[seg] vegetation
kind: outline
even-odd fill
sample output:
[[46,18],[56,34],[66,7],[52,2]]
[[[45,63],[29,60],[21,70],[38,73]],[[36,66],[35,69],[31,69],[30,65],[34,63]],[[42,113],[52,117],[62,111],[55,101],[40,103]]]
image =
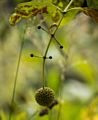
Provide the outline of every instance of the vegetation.
[[2,17],[0,19],[0,51],[1,55],[0,60],[0,69],[1,73],[0,78],[0,87],[1,91],[0,96],[0,120],[65,120],[98,120],[97,96],[98,92],[97,85],[98,72],[97,68],[98,68],[97,62],[98,58],[97,51],[98,49],[97,44],[98,35],[97,37],[98,27],[98,4],[97,0],[92,1],[92,0],[32,0],[33,1],[25,0],[15,0],[9,1],[5,0],[1,1],[1,13]]

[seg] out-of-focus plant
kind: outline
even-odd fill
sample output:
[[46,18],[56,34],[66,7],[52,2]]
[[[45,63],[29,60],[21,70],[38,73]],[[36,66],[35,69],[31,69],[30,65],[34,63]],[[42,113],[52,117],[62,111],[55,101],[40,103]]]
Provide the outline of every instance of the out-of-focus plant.
[[[24,45],[24,40],[27,28],[28,28],[28,23],[31,22],[31,25],[37,25],[38,30],[42,30],[42,31],[46,32],[49,37],[49,40],[46,47],[45,51],[44,51],[42,56],[36,55],[38,54],[32,53],[31,52],[30,57],[37,58],[41,58],[42,60],[42,88],[39,89],[37,93],[38,97],[37,98],[37,102],[40,103],[46,103],[50,98],[50,103],[44,104],[40,104],[42,105],[46,107],[46,108],[41,111],[40,110],[39,116],[43,116],[47,114],[49,114],[50,120],[55,119],[56,116],[58,120],[62,119],[61,118],[61,114],[63,114],[66,119],[71,119],[73,118],[73,113],[70,112],[70,118],[66,115],[64,115],[64,110],[63,112],[62,109],[66,107],[67,110],[67,104],[63,102],[62,94],[64,94],[60,92],[67,88],[62,87],[64,83],[68,78],[68,80],[72,78],[73,79],[77,80],[77,79],[83,82],[85,81],[92,84],[94,83],[93,80],[95,77],[91,68],[88,63],[85,59],[81,57],[77,57],[73,59],[73,61],[71,61],[71,57],[69,53],[71,52],[71,46],[66,46],[68,47],[68,51],[63,50],[63,46],[65,47],[63,44],[59,43],[56,33],[60,30],[61,27],[73,20],[78,13],[82,12],[94,19],[97,23],[98,21],[98,11],[97,0],[94,2],[89,1],[91,0],[77,0],[79,1],[73,0],[67,0],[63,1],[56,0],[58,1],[47,0],[49,1],[43,0],[31,0],[33,1],[21,3],[16,6],[15,10],[12,14],[9,19],[9,23],[14,26],[15,25],[19,23],[24,19],[26,20],[26,26],[23,33],[22,34],[21,48],[20,48],[18,61],[15,78],[11,103],[9,106],[10,110],[9,116],[9,120],[13,119],[17,119],[17,120],[21,119],[25,119],[26,115],[27,114],[22,112],[19,116],[15,116],[15,112],[14,114],[15,109],[18,109],[16,104],[15,103],[15,97],[17,81],[20,63]],[[49,88],[48,87],[49,90],[46,89],[47,77],[46,78],[47,71],[45,66],[47,61],[53,57],[55,56],[48,56],[49,49],[51,44],[52,44],[52,41],[56,42],[58,46],[56,46],[58,50],[63,57],[64,59],[64,63],[62,68],[61,64],[61,69],[65,67],[64,71],[60,70],[63,71],[63,79],[64,81],[59,81],[58,86],[59,84],[58,91],[56,91],[60,96],[61,97],[59,103],[54,96],[54,92]],[[58,104],[60,105],[55,108],[54,107],[54,112],[59,111],[54,116],[52,115],[53,107]],[[79,113],[80,108],[85,104],[81,103],[80,102],[80,106],[77,106],[76,112],[78,110]],[[80,76],[82,70],[82,74],[86,76],[85,78]],[[21,96],[21,100],[25,100],[25,96]],[[1,111],[1,115],[3,119],[6,119]],[[53,89],[55,90],[52,85],[49,79],[48,85],[50,83]],[[74,108],[74,104],[70,105]],[[74,62],[75,59],[79,62]],[[70,65],[70,60],[72,63],[72,65]],[[32,119],[33,115],[29,118]],[[75,72],[74,70],[74,66],[76,70]],[[79,102],[78,100],[77,98],[77,102]],[[78,117],[75,119],[79,119]],[[40,118],[36,118],[34,119],[38,119]],[[71,111],[71,107],[70,106],[70,109]],[[92,119],[92,115],[91,118],[89,119]],[[37,114],[37,112],[34,113]],[[50,77],[51,79],[51,74]]]

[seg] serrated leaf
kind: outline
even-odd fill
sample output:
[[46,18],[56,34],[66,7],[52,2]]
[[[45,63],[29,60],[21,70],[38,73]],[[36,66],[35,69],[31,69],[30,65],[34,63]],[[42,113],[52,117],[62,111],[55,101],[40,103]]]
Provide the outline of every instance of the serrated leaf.
[[27,19],[31,17],[35,16],[39,14],[45,14],[46,16],[48,15],[53,22],[58,22],[60,18],[59,19],[60,13],[60,12],[57,8],[57,7],[52,4],[52,3],[48,1],[44,1],[40,2],[42,1],[35,1],[37,0],[34,1],[21,3],[16,6],[15,11],[11,16],[9,19],[10,24],[13,25],[14,25],[20,21],[19,17],[20,18],[21,18],[25,19],[23,18]]
[[32,2],[27,2],[18,4],[16,8],[15,7],[15,12],[21,15],[22,18],[26,18],[37,15],[39,13],[47,13],[47,2],[42,2],[30,1]]
[[98,9],[88,8],[84,8],[83,11],[86,15],[91,17],[93,19],[98,23]]

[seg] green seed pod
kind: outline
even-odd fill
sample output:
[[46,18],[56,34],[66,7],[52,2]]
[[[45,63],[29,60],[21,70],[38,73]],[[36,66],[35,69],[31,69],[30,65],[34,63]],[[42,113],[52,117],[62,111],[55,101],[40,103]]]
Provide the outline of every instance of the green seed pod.
[[38,104],[44,106],[48,106],[53,102],[55,94],[53,90],[51,88],[47,87],[43,88],[41,88],[36,91],[35,98]]

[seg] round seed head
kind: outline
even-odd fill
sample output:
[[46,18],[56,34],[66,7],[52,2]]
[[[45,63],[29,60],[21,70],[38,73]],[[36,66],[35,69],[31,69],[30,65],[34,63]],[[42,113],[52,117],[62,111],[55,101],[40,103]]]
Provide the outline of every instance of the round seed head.
[[47,87],[43,88],[41,88],[37,90],[35,95],[35,99],[39,105],[46,106],[48,106],[53,102],[54,98],[55,95],[53,90],[51,88]]

